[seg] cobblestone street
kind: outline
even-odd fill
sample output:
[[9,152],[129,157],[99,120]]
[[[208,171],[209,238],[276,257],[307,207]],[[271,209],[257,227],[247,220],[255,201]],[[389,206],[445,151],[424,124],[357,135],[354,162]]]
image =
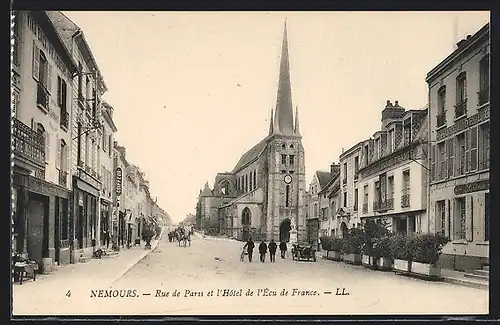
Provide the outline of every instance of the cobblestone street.
[[[396,275],[391,272],[372,271],[359,266],[353,266],[321,259],[316,262],[297,262],[289,259],[283,260],[278,256],[276,263],[261,263],[255,251],[253,262],[240,262],[239,255],[243,243],[229,240],[201,239],[194,236],[190,247],[181,247],[163,238],[156,249],[150,253],[128,272],[111,286],[114,290],[136,290],[137,297],[119,298],[90,298],[92,289],[99,296],[98,290],[109,289],[112,277],[102,273],[95,273],[96,283],[85,275],[76,277],[66,270],[43,280],[14,287],[14,313],[31,314],[120,314],[143,315],[180,314],[184,315],[205,314],[364,314],[411,314],[415,313],[434,314],[471,314],[488,313],[488,291],[458,286],[446,283],[428,282]],[[232,289],[234,294],[242,294],[242,296],[222,297],[222,289]],[[336,295],[337,288],[344,288],[350,295]],[[245,296],[247,289],[254,290],[254,296]],[[288,296],[279,296],[282,289],[288,290]],[[211,290],[215,290],[213,299],[206,296]],[[180,297],[171,297],[175,289],[180,293]],[[72,291],[71,297],[64,296],[68,289]],[[269,289],[266,296],[258,289]],[[83,265],[75,273],[84,272]],[[318,292],[316,296],[307,295],[314,291]],[[129,295],[134,295],[133,291],[129,291]]]

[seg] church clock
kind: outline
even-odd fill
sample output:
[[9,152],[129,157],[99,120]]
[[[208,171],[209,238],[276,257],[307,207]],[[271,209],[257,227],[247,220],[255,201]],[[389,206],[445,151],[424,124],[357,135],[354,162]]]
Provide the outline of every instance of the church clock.
[[286,184],[290,184],[292,182],[292,178],[291,175],[287,175],[284,177],[284,181]]

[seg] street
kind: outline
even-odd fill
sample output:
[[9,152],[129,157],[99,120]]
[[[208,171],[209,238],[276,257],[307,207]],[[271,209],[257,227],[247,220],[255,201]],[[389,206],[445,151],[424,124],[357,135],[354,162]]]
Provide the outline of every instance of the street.
[[[353,266],[318,258],[317,262],[297,262],[290,259],[282,260],[278,254],[276,263],[271,264],[267,255],[265,263],[259,262],[256,250],[252,263],[240,261],[240,249],[244,243],[228,240],[202,239],[192,236],[191,247],[179,247],[177,243],[169,243],[166,235],[155,249],[116,282],[105,285],[103,281],[78,283],[70,282],[65,287],[51,288],[48,282],[46,288],[40,285],[36,301],[16,303],[21,298],[14,295],[14,312],[37,314],[92,314],[152,315],[241,314],[312,314],[331,315],[366,314],[479,314],[488,312],[488,291],[458,286],[440,282],[429,282],[397,275],[390,272],[371,271],[360,266]],[[64,295],[69,290],[73,291],[70,297]],[[253,296],[246,296],[252,290]]]

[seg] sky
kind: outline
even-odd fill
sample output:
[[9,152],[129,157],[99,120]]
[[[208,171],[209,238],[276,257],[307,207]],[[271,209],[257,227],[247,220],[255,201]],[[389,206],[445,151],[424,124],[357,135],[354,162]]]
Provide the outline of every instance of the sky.
[[401,106],[410,109],[423,108],[427,102],[426,74],[454,50],[459,40],[477,31],[491,20],[489,12],[129,12],[86,12],[67,11],[62,12],[82,29],[109,89],[104,98],[114,109],[114,119],[118,129],[116,140],[127,149],[127,160],[141,168],[150,182],[151,192],[176,223],[183,220],[188,213],[194,213],[198,194],[206,181],[212,187],[217,172],[231,171],[241,155],[268,134],[270,109],[276,106],[280,50],[286,16],[288,32],[293,105],[298,106],[300,124],[306,160],[306,183],[310,182],[315,170],[328,170],[331,162],[338,162],[340,153],[362,140],[371,137],[380,127],[380,114],[387,100],[398,100]]

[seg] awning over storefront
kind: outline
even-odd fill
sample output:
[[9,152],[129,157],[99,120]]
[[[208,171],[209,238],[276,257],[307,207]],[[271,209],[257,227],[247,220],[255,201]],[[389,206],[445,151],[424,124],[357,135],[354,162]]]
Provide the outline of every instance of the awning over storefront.
[[79,189],[89,193],[96,197],[99,197],[99,190],[86,183],[80,179],[75,177],[74,179],[75,181],[75,186]]

